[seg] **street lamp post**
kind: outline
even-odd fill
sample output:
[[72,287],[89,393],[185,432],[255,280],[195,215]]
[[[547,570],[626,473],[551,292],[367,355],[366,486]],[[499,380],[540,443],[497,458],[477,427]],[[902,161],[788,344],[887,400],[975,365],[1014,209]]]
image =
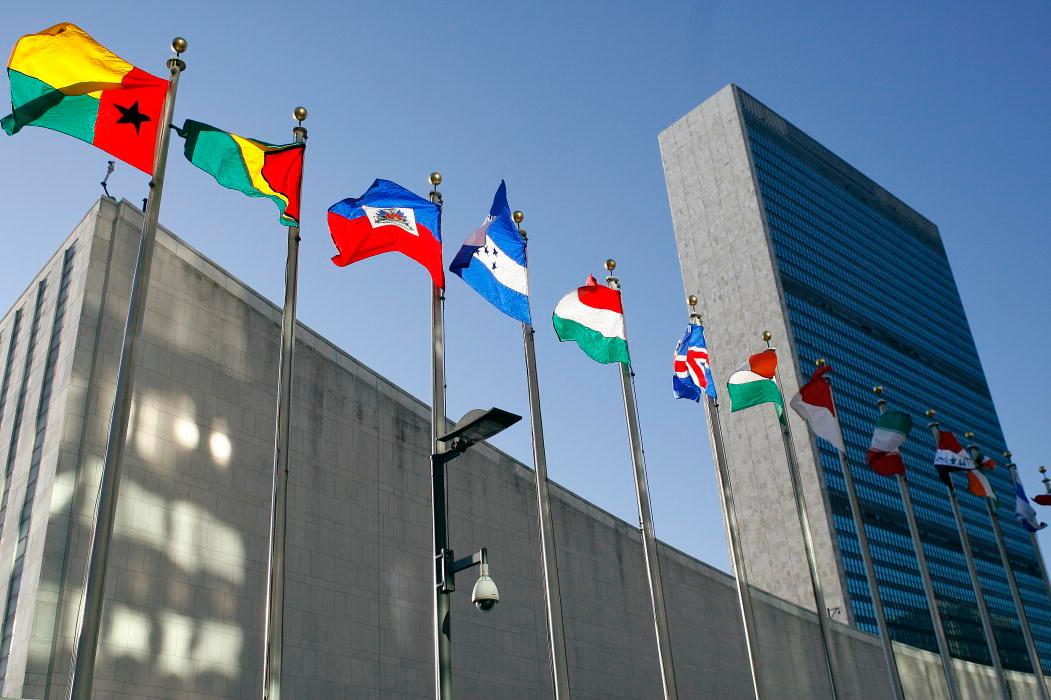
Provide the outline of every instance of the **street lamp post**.
[[475,566],[480,566],[480,574],[472,592],[472,601],[479,610],[490,611],[499,601],[499,592],[489,573],[487,551],[484,547],[473,555],[457,560],[448,543],[446,465],[478,442],[489,438],[521,420],[521,416],[496,408],[487,410],[476,409],[469,412],[447,433],[438,437],[437,441],[446,445],[445,450],[431,454],[436,611],[438,615],[438,623],[435,627],[436,649],[437,700],[452,700],[450,595],[455,589],[455,574]]

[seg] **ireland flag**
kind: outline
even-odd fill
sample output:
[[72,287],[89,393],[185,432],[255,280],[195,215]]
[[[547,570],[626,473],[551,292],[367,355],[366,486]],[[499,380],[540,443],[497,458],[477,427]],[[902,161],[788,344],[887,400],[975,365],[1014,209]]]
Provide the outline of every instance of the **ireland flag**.
[[783,398],[774,379],[777,367],[777,352],[772,348],[753,355],[730,376],[727,387],[731,405],[731,413],[764,403],[775,403],[779,417],[783,410]]
[[553,315],[553,325],[559,340],[576,342],[587,355],[597,362],[630,364],[620,292],[599,284],[593,275],[589,275],[585,285],[564,297],[557,305]]

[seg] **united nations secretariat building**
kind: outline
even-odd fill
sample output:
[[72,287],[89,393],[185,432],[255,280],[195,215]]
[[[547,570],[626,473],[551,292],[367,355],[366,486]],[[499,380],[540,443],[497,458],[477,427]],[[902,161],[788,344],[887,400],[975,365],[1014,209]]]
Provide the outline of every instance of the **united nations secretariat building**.
[[[253,699],[262,697],[263,636],[280,310],[164,229],[157,243],[108,577],[93,697],[126,700],[145,698]],[[292,699],[433,698],[429,407],[304,326],[298,326],[293,400],[283,697]],[[0,461],[3,465],[0,530],[0,697],[61,700],[68,694],[72,649],[142,214],[133,204],[104,198],[95,203],[3,317],[0,327]],[[466,552],[488,545],[503,602],[489,614],[475,611],[467,595],[453,596],[455,677],[458,696],[466,698],[552,698],[533,471],[498,450],[482,445],[449,466],[451,538]],[[638,529],[556,486],[553,505],[571,686],[576,699],[658,698],[662,688]],[[732,576],[663,545],[660,559],[680,698],[751,698],[753,689]],[[770,698],[826,698],[828,684],[814,610],[756,591],[762,678]],[[842,616],[833,622],[837,676],[844,697],[876,700],[890,696],[879,640]],[[941,698],[945,691],[937,655],[899,643],[895,651],[908,698]],[[959,681],[968,698],[994,697],[996,680],[989,666],[957,659]],[[1009,670],[1016,697],[1032,697],[1032,676]]]

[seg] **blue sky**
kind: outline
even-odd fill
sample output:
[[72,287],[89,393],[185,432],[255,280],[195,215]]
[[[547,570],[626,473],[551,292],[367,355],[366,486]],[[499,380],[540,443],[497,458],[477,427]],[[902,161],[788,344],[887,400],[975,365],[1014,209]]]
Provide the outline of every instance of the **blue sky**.
[[[271,142],[290,140],[292,107],[309,107],[298,318],[395,382],[424,399],[430,392],[429,293],[425,270],[393,254],[337,269],[323,214],[332,202],[360,194],[379,176],[423,192],[431,169],[444,172],[446,261],[487,212],[499,179],[507,179],[510,205],[526,212],[544,417],[552,478],[631,523],[637,520],[617,368],[594,364],[573,347],[559,344],[546,320],[558,299],[613,256],[623,283],[658,537],[724,570],[728,562],[702,410],[670,398],[670,354],[685,322],[682,290],[656,134],[728,82],[736,82],[940,226],[1004,428],[1030,494],[1040,489],[1036,465],[1051,460],[1044,438],[1051,404],[1051,378],[1046,371],[1051,244],[1045,211],[1051,143],[1048,136],[1051,5],[1041,2],[1013,2],[1010,11],[989,3],[562,2],[500,3],[184,2],[163,13],[152,3],[19,3],[5,9],[0,46],[63,20],[76,22],[130,62],[160,75],[176,33],[191,41],[175,119],[193,118]],[[8,250],[0,264],[0,299],[13,300],[97,197],[107,156],[65,136],[29,128],[14,138],[0,137],[0,194]],[[285,238],[272,205],[222,189],[173,152],[160,219],[166,226],[273,301],[282,296]],[[527,416],[520,329],[451,277],[447,315],[449,416],[494,404]],[[110,192],[137,202],[145,196],[146,177],[119,163]],[[530,464],[529,429],[523,422],[495,443]]]

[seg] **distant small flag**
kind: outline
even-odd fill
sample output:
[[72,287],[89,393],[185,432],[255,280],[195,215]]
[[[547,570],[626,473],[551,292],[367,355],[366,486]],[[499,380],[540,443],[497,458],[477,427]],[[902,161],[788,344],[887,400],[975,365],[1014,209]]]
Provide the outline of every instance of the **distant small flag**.
[[1051,493],[1042,493],[1044,494],[1039,494],[1033,497],[1033,501],[1043,506],[1051,506]]
[[866,454],[866,460],[869,467],[878,474],[885,476],[893,476],[905,473],[905,466],[899,451],[900,445],[907,439],[912,427],[912,419],[908,414],[896,411],[889,411],[880,415],[877,421],[871,444]]
[[702,394],[707,394],[713,401],[717,398],[715,386],[710,367],[703,326],[696,324],[690,324],[678,343],[674,355],[673,393],[675,397],[699,401]]
[[835,413],[831,387],[823,376],[832,370],[830,365],[825,364],[817,368],[810,379],[790,402],[791,407],[807,421],[815,435],[829,442],[841,452],[845,451],[844,444],[838,419]]
[[938,471],[940,479],[948,486],[952,487],[951,473],[959,471],[966,471],[970,472],[976,469],[976,465],[967,452],[960,444],[954,434],[949,431],[939,431],[939,437],[936,452],[934,458],[934,464]]
[[448,268],[499,310],[525,324],[531,324],[528,290],[526,243],[512,218],[506,195],[506,184],[501,180],[489,213],[480,227],[468,237]]
[[1034,510],[1030,504],[1028,499],[1020,482],[1016,482],[1015,489],[1015,516],[1026,530],[1030,532],[1035,532],[1048,526],[1047,524],[1039,521]]
[[345,199],[331,206],[328,211],[328,221],[331,235],[339,253],[331,259],[337,266],[346,266],[358,261],[387,252],[400,252],[428,269],[435,287],[444,288],[444,272],[440,228],[440,207],[391,181],[377,179],[361,197]]
[[987,478],[982,472],[983,469],[990,471],[994,470],[996,466],[996,462],[991,458],[987,458],[981,462],[981,469],[977,469],[967,472],[968,484],[968,491],[976,496],[990,498],[995,502],[997,498]]
[[779,417],[783,412],[783,398],[774,379],[777,368],[777,352],[771,348],[753,355],[732,374],[726,384],[731,404],[731,413],[765,403],[775,403]]

